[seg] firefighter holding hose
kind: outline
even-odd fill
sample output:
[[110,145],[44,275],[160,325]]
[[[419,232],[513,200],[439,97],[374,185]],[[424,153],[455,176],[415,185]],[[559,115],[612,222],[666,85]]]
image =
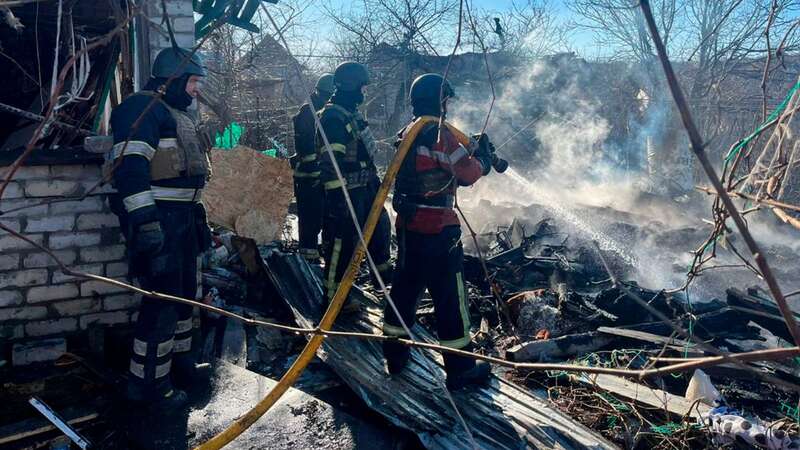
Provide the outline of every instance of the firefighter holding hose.
[[[394,189],[393,206],[397,213],[396,228],[398,243],[398,256],[390,295],[406,325],[413,326],[418,300],[426,288],[434,301],[438,337],[442,346],[465,350],[471,349],[470,322],[463,273],[463,253],[460,222],[454,210],[456,187],[472,185],[494,167],[503,172],[505,163],[494,155],[492,144],[484,134],[469,139],[466,148],[461,141],[467,141],[463,134],[448,124],[440,129],[438,119],[446,113],[447,100],[455,95],[449,83],[437,74],[430,73],[419,76],[412,84],[410,94],[414,120],[399,133],[398,146],[411,139],[411,147],[398,173]],[[455,389],[485,382],[491,373],[488,363],[456,355],[443,353],[448,388]],[[405,368],[410,356],[410,348],[387,340],[383,347],[389,373],[398,374]],[[408,337],[391,305],[385,306],[383,333],[389,336]],[[428,121],[415,136],[407,134],[418,121]]]

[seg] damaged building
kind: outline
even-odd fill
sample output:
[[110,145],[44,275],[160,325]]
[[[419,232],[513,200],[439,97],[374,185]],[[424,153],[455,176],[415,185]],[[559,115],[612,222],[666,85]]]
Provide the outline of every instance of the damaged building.
[[[374,134],[370,157],[377,167],[371,218],[356,226],[353,257],[335,261],[346,269],[340,283],[325,275],[331,262],[306,257],[300,241],[296,115],[327,66],[313,63],[314,56],[342,63],[348,54],[296,56],[285,44],[285,30],[273,22],[305,10],[269,0],[162,0],[158,1],[0,0],[0,275],[0,449],[334,448],[339,449],[611,449],[800,448],[800,337],[797,299],[800,293],[797,125],[793,121],[800,101],[797,58],[791,45],[740,58],[730,72],[706,86],[707,62],[681,58],[673,67],[689,95],[688,107],[671,95],[676,86],[650,72],[661,55],[654,46],[650,60],[600,60],[565,51],[523,56],[500,49],[427,51],[378,41],[360,59],[371,75],[360,111]],[[212,243],[197,259],[197,293],[189,298],[156,292],[131,275],[134,260],[112,201],[118,194],[111,112],[148,83],[157,54],[177,48],[196,50],[206,71],[201,92],[186,113],[203,125],[194,128],[214,146],[206,154],[213,172],[201,191]],[[462,226],[463,257],[458,257],[458,306],[468,347],[447,346],[439,336],[443,315],[432,293],[422,289],[413,322],[398,335],[389,334],[383,314],[393,305],[391,279],[372,276],[374,250],[362,251],[374,234],[381,205],[397,224],[394,183],[407,149],[397,134],[412,118],[411,84],[424,73],[443,73],[456,92],[446,111],[464,156],[477,161],[481,130],[491,137],[491,156],[481,179],[443,204]],[[156,412],[126,403],[133,355],[171,354],[162,344],[137,346],[136,326],[143,294],[155,302],[189,303],[193,308],[189,329],[199,361],[211,369],[210,380],[190,383],[188,407]],[[485,384],[450,389],[445,355],[466,356],[492,365]],[[319,114],[312,139],[316,158],[335,158]],[[386,343],[411,349],[403,370],[391,374],[386,360]],[[390,261],[398,267],[404,243],[396,230],[389,235]],[[336,189],[364,181],[344,176],[336,165]],[[487,12],[492,33],[504,38],[500,19]],[[361,205],[350,201],[337,212],[349,219]],[[692,140],[694,126],[705,142]]]

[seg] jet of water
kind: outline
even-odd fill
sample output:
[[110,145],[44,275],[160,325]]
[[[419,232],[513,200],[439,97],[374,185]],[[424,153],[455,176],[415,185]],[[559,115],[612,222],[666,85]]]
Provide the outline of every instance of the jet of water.
[[564,206],[563,202],[525,178],[512,168],[514,167],[509,167],[504,174],[508,176],[519,184],[536,202],[541,204],[546,207],[562,220],[573,225],[577,229],[585,234],[598,243],[601,249],[615,253],[626,263],[632,266],[637,266],[635,257],[631,255],[615,240],[601,231],[597,230],[590,225]]

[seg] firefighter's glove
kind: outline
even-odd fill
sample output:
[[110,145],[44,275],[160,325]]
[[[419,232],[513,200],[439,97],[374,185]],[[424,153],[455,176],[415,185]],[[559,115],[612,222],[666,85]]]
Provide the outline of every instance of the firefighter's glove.
[[488,137],[485,133],[473,135],[472,137],[476,142],[477,144],[472,156],[479,160],[482,166],[482,175],[484,176],[488,175],[492,168],[492,155],[494,150],[494,146],[490,141]]
[[159,222],[155,221],[139,225],[134,241],[134,252],[141,257],[153,257],[160,253],[164,246],[165,239]]

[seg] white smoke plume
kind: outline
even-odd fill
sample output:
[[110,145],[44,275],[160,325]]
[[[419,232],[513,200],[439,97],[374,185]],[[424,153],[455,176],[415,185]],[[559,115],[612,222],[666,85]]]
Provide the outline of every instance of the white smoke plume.
[[[700,220],[708,215],[710,199],[699,197],[686,190],[692,186],[680,186],[688,195],[678,195],[668,179],[654,178],[647,164],[647,141],[661,139],[663,130],[675,124],[669,124],[669,102],[655,102],[635,84],[639,77],[634,69],[622,70],[590,64],[571,58],[554,58],[536,62],[497,84],[497,100],[486,132],[497,146],[519,133],[497,152],[509,161],[512,173],[490,175],[471,188],[460,190],[459,202],[467,211],[468,218],[476,229],[487,231],[509,224],[515,216],[534,221],[551,216],[575,238],[597,240],[602,248],[634,267],[635,271],[626,275],[646,287],[657,289],[678,287],[685,281],[693,250],[707,237],[707,226]],[[456,86],[458,99],[449,105],[448,119],[465,132],[478,132],[483,126],[489,105],[487,85]],[[697,280],[691,292],[701,299],[724,296],[724,289],[731,286],[744,287],[761,282],[746,269],[734,268],[710,272]],[[734,264],[738,261],[728,250],[721,247],[716,264]],[[768,244],[772,244],[774,231],[764,228]],[[506,205],[501,215],[496,208],[487,208],[487,199],[492,205]],[[796,285],[798,277],[786,275],[786,281]],[[788,244],[775,239],[775,246]],[[519,130],[534,121],[526,131]]]

